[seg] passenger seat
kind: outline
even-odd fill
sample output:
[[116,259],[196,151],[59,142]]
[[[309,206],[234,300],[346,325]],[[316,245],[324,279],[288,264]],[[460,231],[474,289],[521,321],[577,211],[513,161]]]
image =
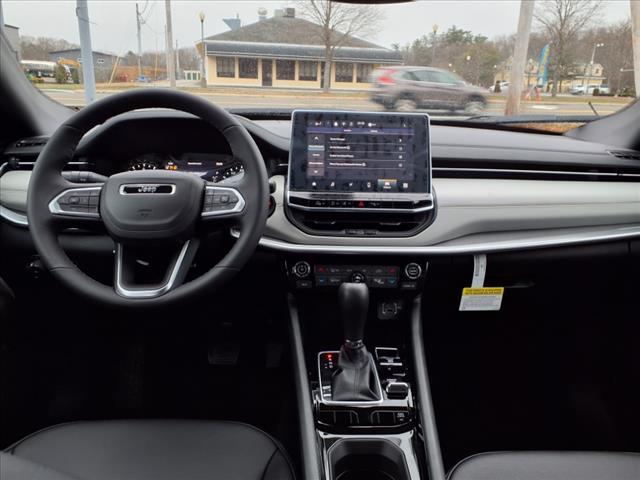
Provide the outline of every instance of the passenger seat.
[[640,480],[640,453],[555,451],[524,451],[522,452],[500,452],[482,453],[468,457],[457,464],[448,475],[448,480]]

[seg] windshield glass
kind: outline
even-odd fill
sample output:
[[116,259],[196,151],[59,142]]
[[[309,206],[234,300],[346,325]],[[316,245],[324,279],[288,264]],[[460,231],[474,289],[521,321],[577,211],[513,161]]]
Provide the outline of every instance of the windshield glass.
[[[635,100],[633,36],[630,1],[539,0],[527,15],[525,1],[428,1],[382,5],[340,3],[317,0],[304,2],[258,1],[48,1],[3,0],[4,32],[24,73],[37,89],[64,105],[81,108],[89,101],[131,88],[175,88],[201,95],[224,107],[255,110],[309,108],[427,111],[434,117],[461,118],[513,115],[572,118],[611,114]],[[517,32],[524,16],[526,29]]]

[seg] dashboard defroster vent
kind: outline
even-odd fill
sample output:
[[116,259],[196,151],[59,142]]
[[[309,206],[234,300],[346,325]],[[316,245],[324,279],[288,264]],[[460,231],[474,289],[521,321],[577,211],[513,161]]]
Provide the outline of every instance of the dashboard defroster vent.
[[633,160],[640,160],[640,151],[630,150],[609,150],[608,153],[613,156],[617,158]]

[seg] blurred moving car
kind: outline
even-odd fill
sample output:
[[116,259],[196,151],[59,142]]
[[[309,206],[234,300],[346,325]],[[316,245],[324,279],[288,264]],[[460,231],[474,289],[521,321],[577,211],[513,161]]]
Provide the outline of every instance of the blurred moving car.
[[506,94],[508,91],[510,83],[509,81],[501,81],[500,83],[499,81],[500,89],[498,92],[496,92],[496,86],[495,84],[488,88],[491,93],[503,93]]
[[137,77],[136,82],[139,83],[150,83],[151,81],[150,77],[146,75],[141,75]]
[[569,93],[573,95],[582,95],[586,94],[593,95],[601,95],[599,94],[607,95],[611,92],[607,85],[582,85],[570,89]]
[[486,99],[482,89],[468,84],[463,79],[451,72],[444,70],[430,67],[410,66],[388,67],[378,69],[372,73],[372,101],[381,104],[386,108],[401,111],[410,111],[418,108],[455,110],[463,110],[469,114],[475,114],[480,112],[486,107]]

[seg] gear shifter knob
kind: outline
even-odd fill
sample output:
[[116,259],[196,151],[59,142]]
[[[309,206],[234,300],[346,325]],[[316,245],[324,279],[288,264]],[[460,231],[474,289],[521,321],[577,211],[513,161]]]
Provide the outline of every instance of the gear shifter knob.
[[369,293],[367,285],[363,283],[342,283],[338,292],[338,299],[342,315],[345,343],[349,346],[356,347],[362,345],[369,304]]

